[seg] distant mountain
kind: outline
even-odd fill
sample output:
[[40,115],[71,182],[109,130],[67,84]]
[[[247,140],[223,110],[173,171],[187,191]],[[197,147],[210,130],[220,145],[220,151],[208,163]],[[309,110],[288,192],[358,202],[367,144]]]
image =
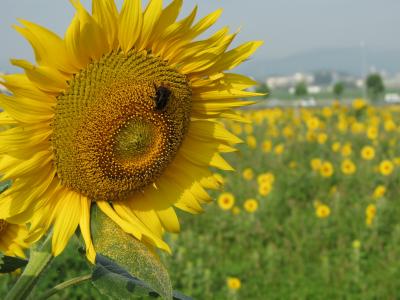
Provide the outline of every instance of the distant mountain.
[[[292,74],[296,72],[310,72],[318,70],[332,70],[344,72],[355,75],[362,75],[364,56],[362,48],[330,48],[328,49],[317,49],[293,55],[278,59],[251,59],[240,67],[238,68],[241,72],[259,79],[262,79],[269,75],[286,74]],[[366,68],[367,72],[372,67],[380,71],[384,70],[390,73],[400,73],[400,50],[388,50],[366,49],[365,54]]]

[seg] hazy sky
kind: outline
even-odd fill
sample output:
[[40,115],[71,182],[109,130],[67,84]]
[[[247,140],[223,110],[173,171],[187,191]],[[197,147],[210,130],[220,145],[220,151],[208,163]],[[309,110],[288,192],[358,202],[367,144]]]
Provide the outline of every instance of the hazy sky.
[[[358,47],[362,40],[369,48],[400,49],[400,0],[279,0],[275,1],[259,0],[187,0],[184,5],[184,13],[188,13],[195,4],[199,4],[199,16],[203,16],[207,13],[221,7],[225,9],[217,27],[228,25],[234,30],[242,28],[238,38],[238,42],[261,38],[266,43],[254,58],[276,58],[317,48],[340,47]],[[0,0],[0,70],[10,70],[8,61],[9,57],[24,58],[33,58],[32,52],[20,35],[11,28],[12,24],[16,24],[19,17],[44,25],[59,34],[63,35],[73,15],[74,10],[68,0]],[[91,0],[81,0],[88,7]]]

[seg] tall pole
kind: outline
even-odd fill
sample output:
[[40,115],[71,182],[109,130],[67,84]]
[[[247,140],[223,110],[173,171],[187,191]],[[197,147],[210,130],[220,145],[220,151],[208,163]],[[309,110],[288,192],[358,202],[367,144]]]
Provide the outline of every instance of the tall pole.
[[361,63],[362,64],[361,71],[361,77],[363,81],[362,94],[363,92],[363,98],[366,99],[367,95],[366,76],[367,78],[367,63],[366,50],[366,46],[364,41],[362,41],[360,42],[361,60],[362,60]]

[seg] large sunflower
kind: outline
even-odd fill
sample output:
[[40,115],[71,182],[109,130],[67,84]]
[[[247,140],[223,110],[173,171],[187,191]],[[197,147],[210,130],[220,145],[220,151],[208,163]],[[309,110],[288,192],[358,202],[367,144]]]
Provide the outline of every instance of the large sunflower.
[[36,59],[36,66],[24,60],[12,60],[13,64],[25,70],[24,74],[7,75],[3,77],[5,86],[12,92],[12,96],[0,96],[0,106],[6,111],[0,114],[0,124],[12,125],[11,129],[0,133],[0,174],[4,174],[2,180],[13,179],[13,186],[0,197],[0,218],[16,224],[30,222],[30,241],[38,240],[53,226],[52,246],[54,256],[62,252],[71,236],[79,226],[87,248],[88,258],[94,262],[95,252],[90,235],[90,206],[94,203],[126,232],[147,243],[168,251],[170,247],[161,239],[164,231],[179,232],[179,223],[174,207],[192,213],[202,212],[201,204],[211,201],[205,189],[218,188],[218,180],[209,172],[209,167],[232,170],[219,153],[234,151],[233,145],[241,141],[225,129],[219,118],[239,119],[230,109],[251,103],[237,99],[257,95],[243,90],[255,84],[252,80],[244,76],[224,72],[235,67],[248,58],[262,43],[250,42],[233,49],[228,49],[236,34],[231,34],[225,27],[203,41],[194,39],[215,23],[222,11],[218,10],[195,23],[197,7],[185,18],[176,22],[183,0],[175,0],[163,9],[161,0],[150,0],[148,6],[142,11],[141,0],[125,0],[119,13],[113,0],[93,0],[92,14],[88,13],[78,0],[70,0],[77,11],[63,39],[41,26],[22,20],[22,25],[14,28],[32,44]]
[[5,221],[0,219],[0,252],[6,255],[13,256],[25,257],[24,248],[29,247],[25,240],[28,234],[28,231],[25,225],[10,224]]

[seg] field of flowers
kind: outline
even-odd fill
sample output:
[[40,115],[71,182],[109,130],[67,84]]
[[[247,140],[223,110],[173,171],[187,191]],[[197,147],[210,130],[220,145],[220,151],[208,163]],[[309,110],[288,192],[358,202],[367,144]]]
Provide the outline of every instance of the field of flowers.
[[400,164],[399,131],[400,107],[372,107],[360,99],[354,101],[351,107],[340,106],[336,101],[333,106],[319,109],[267,109],[245,113],[244,117],[254,123],[239,125],[230,124],[230,128],[246,142],[238,152],[230,155],[231,163],[238,168],[236,173],[230,172],[218,175],[225,184],[223,190],[216,195],[217,202],[208,208],[208,213],[196,218],[186,218],[183,227],[183,232],[174,243],[174,256],[166,259],[176,286],[199,299],[294,299],[397,299],[400,288],[400,204],[400,176],[398,169]]
[[[400,108],[392,106],[374,107],[359,98],[349,107],[334,103],[331,107],[302,109],[287,109],[279,108],[245,111],[241,116],[250,123],[229,123],[228,127],[244,141],[238,152],[228,153],[228,159],[237,171],[216,174],[223,186],[220,191],[214,192],[215,202],[205,208],[207,213],[194,218],[182,213],[182,234],[168,236],[167,241],[172,246],[173,254],[161,256],[168,268],[175,288],[197,299],[397,299],[400,288],[400,175],[398,171],[400,164],[399,132]],[[77,261],[75,251],[71,245],[60,265],[53,268],[48,279],[57,282],[76,276],[85,263],[84,257]],[[86,282],[78,288],[63,291],[53,299],[75,297],[104,299]],[[49,282],[41,282],[38,288],[44,288]],[[3,290],[8,284],[3,280]]]

